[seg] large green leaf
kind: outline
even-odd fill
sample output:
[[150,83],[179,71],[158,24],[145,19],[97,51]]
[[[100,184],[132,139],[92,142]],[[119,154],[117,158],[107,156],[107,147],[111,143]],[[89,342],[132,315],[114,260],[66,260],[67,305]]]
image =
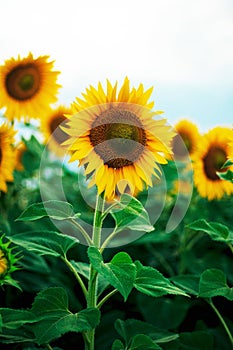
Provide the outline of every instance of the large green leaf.
[[199,292],[199,280],[200,280],[199,276],[195,275],[188,274],[186,275],[178,275],[171,278],[170,279],[174,284],[183,290],[184,290],[188,293],[197,296]]
[[[137,298],[138,304],[139,309],[142,315],[144,320],[149,323],[160,329],[177,329],[181,325],[185,318],[190,307],[190,302],[189,298],[185,298],[182,296],[174,296],[171,298],[167,296],[156,298],[140,293]],[[155,317],[155,315],[159,315],[159,317]],[[165,334],[164,336],[166,340],[167,339]]]
[[199,288],[199,295],[200,297],[209,298],[216,296],[223,296],[228,299],[232,301],[233,299],[233,288],[228,286],[227,283],[225,274],[220,270],[218,269],[210,269],[206,270],[201,274]]
[[142,334],[138,334],[133,337],[130,347],[127,349],[132,350],[146,350],[144,349],[151,350],[162,350],[162,348],[153,341],[149,336]]
[[26,208],[16,220],[17,221],[31,221],[40,219],[44,217],[48,217],[55,220],[62,220],[71,218],[75,218],[78,214],[74,215],[73,207],[71,204],[64,201],[52,200],[48,200],[50,201],[39,202],[41,203],[35,203]]
[[110,284],[120,292],[124,298],[125,302],[127,300],[128,296],[132,289],[136,275],[136,268],[132,261],[132,260],[128,254],[123,252],[117,253],[109,263],[104,263],[103,258],[97,248],[93,247],[88,247],[88,254],[90,261],[94,267],[99,273],[102,276],[106,279],[109,284]]
[[169,342],[179,337],[178,336],[178,335],[170,332],[166,330],[163,330],[149,323],[134,319],[129,319],[125,321],[118,319],[117,319],[114,325],[116,330],[118,333],[124,340],[127,346],[129,344],[132,338],[138,334],[144,334],[150,336],[151,339],[157,343],[164,343]]
[[195,221],[188,225],[186,226],[196,231],[201,231],[207,233],[213,240],[223,242],[229,243],[233,244],[233,232],[231,232],[227,226],[217,222],[208,222],[204,219],[200,219],[200,220]]
[[90,308],[82,310],[80,312],[73,314],[68,309],[68,298],[64,289],[59,287],[53,287],[40,292],[36,297],[31,310],[37,317],[38,321],[32,328],[36,336],[36,340],[39,345],[47,343],[58,338],[66,332],[81,332],[90,330],[94,328],[98,325],[100,317],[100,313],[98,309],[94,308]]
[[213,336],[207,332],[201,331],[196,331],[194,332],[189,332],[181,333],[179,339],[180,345],[179,349],[184,350],[213,350]]
[[27,323],[32,323],[36,321],[36,318],[34,314],[30,311],[25,310],[21,310],[6,308],[0,308],[1,326],[2,328],[15,329],[16,329]]
[[73,247],[78,244],[78,240],[70,236],[51,231],[31,231],[22,233],[12,236],[8,237],[12,242],[30,251],[32,251],[41,255],[61,256],[65,256],[69,249]]
[[139,291],[143,293],[155,297],[159,297],[168,294],[172,294],[188,296],[188,294],[183,290],[177,287],[173,284],[166,278],[157,270],[153,268],[148,266],[144,266],[138,261],[136,261],[135,264],[137,268],[137,272],[136,279],[134,283],[134,287]]
[[33,323],[36,322],[36,317],[31,311],[6,308],[0,308],[0,342],[8,344],[15,343],[19,343],[32,342],[36,339],[31,329]]
[[118,339],[116,339],[113,344],[111,350],[125,350],[125,347],[123,343]]
[[120,198],[117,209],[115,206],[111,211],[111,214],[116,222],[117,232],[119,232],[126,228],[129,228],[133,230],[149,232],[154,230],[154,227],[151,225],[148,213],[147,212],[139,200],[127,194],[123,194]]

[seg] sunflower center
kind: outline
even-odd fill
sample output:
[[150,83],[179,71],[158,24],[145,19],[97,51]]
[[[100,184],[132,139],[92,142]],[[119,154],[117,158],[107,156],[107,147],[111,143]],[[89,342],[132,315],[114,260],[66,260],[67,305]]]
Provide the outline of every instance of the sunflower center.
[[2,151],[0,147],[0,164],[1,166],[2,156]]
[[27,100],[33,97],[38,91],[40,87],[40,75],[37,67],[31,64],[29,65],[18,66],[12,70],[7,74],[5,83],[8,94],[13,98],[20,101]]
[[223,149],[216,147],[212,147],[214,148],[210,148],[203,160],[204,164],[204,170],[207,177],[213,181],[220,180],[217,174],[215,173],[218,172],[224,171],[227,169],[221,169],[221,168],[225,162],[226,162],[227,158],[225,151]]
[[65,141],[66,141],[68,137],[67,133],[66,133],[58,126],[66,124],[63,122],[67,119],[64,116],[60,115],[61,116],[57,116],[51,120],[50,125],[49,124],[50,131],[53,137],[57,143],[61,144]]
[[182,158],[186,156],[188,150],[189,154],[192,150],[192,144],[190,139],[186,134],[178,133],[173,139],[172,143],[173,151],[175,155]]
[[107,165],[112,168],[121,168],[125,166],[131,165],[140,157],[144,150],[146,143],[146,135],[141,122],[135,114],[129,111],[116,108],[111,108],[98,115],[92,124],[92,128],[90,132],[90,140],[96,152]]

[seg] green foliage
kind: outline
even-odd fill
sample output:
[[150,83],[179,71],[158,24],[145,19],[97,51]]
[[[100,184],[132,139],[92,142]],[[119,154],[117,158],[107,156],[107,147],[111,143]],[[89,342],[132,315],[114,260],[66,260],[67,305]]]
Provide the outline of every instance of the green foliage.
[[94,308],[85,309],[75,314],[71,313],[68,309],[68,296],[62,288],[56,287],[58,288],[50,288],[38,294],[32,306],[32,311],[36,316],[38,322],[32,327],[35,334],[36,341],[39,345],[48,343],[53,340],[59,337],[66,332],[81,332],[90,330],[98,325],[100,317],[100,314],[98,310]]
[[111,211],[111,215],[112,215],[116,223],[116,231],[119,232],[126,228],[130,228],[132,230],[149,232],[154,230],[154,227],[150,224],[150,220],[147,212],[139,200],[127,194],[122,194],[118,203],[119,208],[114,207]]
[[11,241],[20,246],[30,251],[36,252],[40,255],[48,255],[57,257],[60,256],[65,256],[70,249],[78,245],[78,241],[75,238],[55,232],[47,231],[41,231],[37,232],[33,231],[28,232],[20,233],[10,237]]
[[172,294],[188,296],[184,291],[174,285],[158,271],[151,267],[146,267],[142,265],[139,261],[136,261],[135,264],[137,268],[137,273],[136,278],[134,283],[134,287],[139,291],[148,295],[155,297],[159,297],[166,294]]
[[233,299],[233,288],[228,286],[227,283],[225,274],[220,270],[216,269],[208,269],[203,272],[200,277],[199,292],[199,296],[205,298],[211,298],[217,296],[223,296],[228,299],[232,301]]
[[52,200],[48,200],[50,201],[45,201],[40,203],[36,203],[31,205],[25,209],[22,213],[16,220],[29,221],[37,220],[42,218],[44,217],[48,217],[55,220],[63,220],[72,218],[76,218],[77,214],[75,216],[74,214],[72,205],[66,202],[62,201]]
[[[29,140],[24,140],[26,148],[22,158],[24,170],[14,172],[14,182],[8,184],[8,192],[0,194],[0,223],[4,240],[11,242],[10,246],[1,245],[4,251],[9,248],[15,261],[7,281],[10,264],[5,265],[4,254],[0,256],[0,278],[5,281],[0,293],[0,348],[15,350],[32,350],[41,349],[66,350],[75,348],[88,349],[95,328],[95,350],[147,350],[151,349],[174,350],[227,350],[231,348],[233,328],[231,306],[233,296],[232,255],[233,231],[232,224],[233,196],[226,196],[219,200],[210,201],[200,197],[195,188],[188,210],[179,226],[167,234],[166,227],[176,202],[176,196],[173,191],[178,169],[186,180],[185,165],[172,162],[162,167],[166,184],[166,199],[160,216],[153,227],[150,219],[161,204],[165,183],[156,183],[150,192],[145,190],[136,199],[125,193],[118,201],[108,205],[103,212],[103,227],[114,227],[114,249],[95,248],[92,241],[96,188],[87,189],[85,176],[81,172],[77,174],[49,154],[33,135]],[[80,222],[90,238],[90,246],[82,245],[76,230]],[[127,243],[128,233],[138,238],[136,230],[144,233],[140,238],[122,246],[122,242]],[[224,181],[231,180],[231,171],[218,173]],[[62,183],[67,202],[61,198],[57,183]],[[183,206],[181,201],[176,209],[182,212]],[[65,227],[62,234],[58,228]],[[42,200],[45,193],[48,200]],[[232,165],[229,160],[225,167]],[[44,159],[41,167],[42,154]],[[44,171],[46,176],[40,176]]]
[[226,171],[221,172],[217,172],[217,176],[218,175],[220,179],[228,181],[233,183],[233,171],[229,169],[227,169],[228,167],[233,165],[233,161],[232,159],[228,159],[224,164],[222,167],[222,169],[226,169]]
[[126,301],[133,287],[136,274],[136,268],[131,259],[129,255],[123,252],[116,254],[109,263],[105,264],[102,257],[97,248],[93,247],[88,247],[88,254],[90,261],[95,269],[99,272],[100,276],[104,277],[108,282],[110,284],[119,291]]
[[[72,313],[68,308],[68,298],[64,289],[60,287],[56,287],[52,288],[49,288],[38,293],[30,310],[17,310],[2,308],[0,309],[1,321],[2,335],[0,335],[0,339],[3,343],[26,342],[33,342],[39,345],[45,344],[59,337],[63,334],[71,331],[74,332],[81,332],[90,330],[94,328],[98,325],[100,318],[100,313],[98,309],[94,308],[90,308],[84,309],[76,313]],[[23,332],[22,335],[17,335],[19,331]]]
[[233,231],[230,231],[228,227],[227,226],[217,222],[208,222],[204,219],[200,219],[186,226],[196,231],[201,231],[207,233],[213,240],[221,242],[229,243],[233,244]]

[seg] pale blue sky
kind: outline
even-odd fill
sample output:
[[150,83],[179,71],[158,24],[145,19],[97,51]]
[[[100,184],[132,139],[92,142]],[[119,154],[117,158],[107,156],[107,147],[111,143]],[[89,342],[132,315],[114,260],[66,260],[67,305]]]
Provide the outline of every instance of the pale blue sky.
[[138,85],[141,81],[147,87],[154,86],[153,98],[156,103],[155,107],[165,111],[165,115],[171,124],[182,118],[188,118],[197,123],[203,131],[216,125],[232,125],[233,118],[233,0],[120,0],[116,1],[106,0],[68,0],[64,1],[50,0],[33,1],[29,0],[7,0],[1,6],[0,39],[0,64],[12,56],[25,55],[30,51],[36,56],[49,54],[55,62],[55,69],[62,71],[58,81],[63,85],[58,102],[70,104],[90,84],[96,85],[100,79],[105,85],[106,77],[113,81],[118,80],[120,85],[127,74],[133,85]]

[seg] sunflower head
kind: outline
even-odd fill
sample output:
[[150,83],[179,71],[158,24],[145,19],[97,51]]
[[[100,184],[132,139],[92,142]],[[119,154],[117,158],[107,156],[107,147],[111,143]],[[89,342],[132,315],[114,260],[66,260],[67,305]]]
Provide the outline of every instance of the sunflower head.
[[200,135],[197,126],[189,120],[183,119],[178,122],[175,126],[175,130],[177,131],[177,135],[173,138],[172,144],[172,148],[174,155],[175,158],[181,160],[185,158],[188,154],[192,157],[195,152],[196,149],[200,138]]
[[17,59],[13,58],[6,60],[4,65],[0,66],[0,88],[1,92],[0,99],[0,108],[6,107],[5,116],[12,121],[15,118],[19,119],[23,116],[25,119],[32,118],[37,118],[41,116],[41,114],[48,110],[50,104],[57,100],[56,96],[59,86],[56,82],[59,72],[53,70],[52,72],[53,62],[47,62],[49,56],[41,56],[37,58],[33,58],[33,56],[30,52],[27,57],[23,58],[18,57]]
[[5,239],[3,235],[1,238],[0,236],[0,286],[4,285],[5,284],[10,284],[16,286],[17,286],[17,282],[12,278],[11,274],[20,268],[17,265],[17,264],[19,260],[18,254],[14,254],[13,252],[13,248],[10,248],[10,242],[5,242]]
[[67,115],[71,114],[71,109],[62,105],[61,105],[55,109],[52,109],[48,112],[46,117],[41,120],[41,129],[44,135],[45,143],[47,143],[50,150],[58,156],[63,156],[66,152],[66,147],[63,146],[64,141],[66,141],[68,137],[67,133],[64,132],[59,126],[65,126],[68,120]]
[[85,174],[91,178],[89,186],[96,184],[99,193],[104,192],[107,200],[113,199],[115,195],[127,191],[134,194],[152,184],[152,175],[159,177],[160,169],[158,164],[165,164],[167,156],[172,153],[170,145],[174,133],[164,119],[155,120],[154,116],[163,113],[159,111],[152,112],[153,102],[148,102],[152,92],[152,88],[145,91],[141,83],[138,88],[131,88],[127,77],[117,94],[117,82],[113,87],[108,80],[106,93],[101,84],[96,89],[92,86],[83,93],[83,99],[77,98],[72,107],[73,114],[69,119],[68,126],[62,129],[70,136],[65,143],[73,154],[70,161],[78,160],[80,165],[85,165]]
[[[233,191],[233,184],[221,179],[217,174],[225,171],[222,167],[229,157],[231,152],[231,148],[229,144],[231,138],[233,134],[232,130],[222,127],[215,127],[203,136],[200,140],[197,152],[195,154],[193,166],[194,174],[194,182],[201,196],[210,199],[208,200],[217,199],[221,199],[224,194],[230,195]],[[233,166],[228,168],[232,170]]]
[[5,123],[3,123],[0,127],[0,191],[7,192],[7,182],[12,182],[13,180],[13,173],[15,166],[15,153],[13,147],[15,132],[12,127]]

